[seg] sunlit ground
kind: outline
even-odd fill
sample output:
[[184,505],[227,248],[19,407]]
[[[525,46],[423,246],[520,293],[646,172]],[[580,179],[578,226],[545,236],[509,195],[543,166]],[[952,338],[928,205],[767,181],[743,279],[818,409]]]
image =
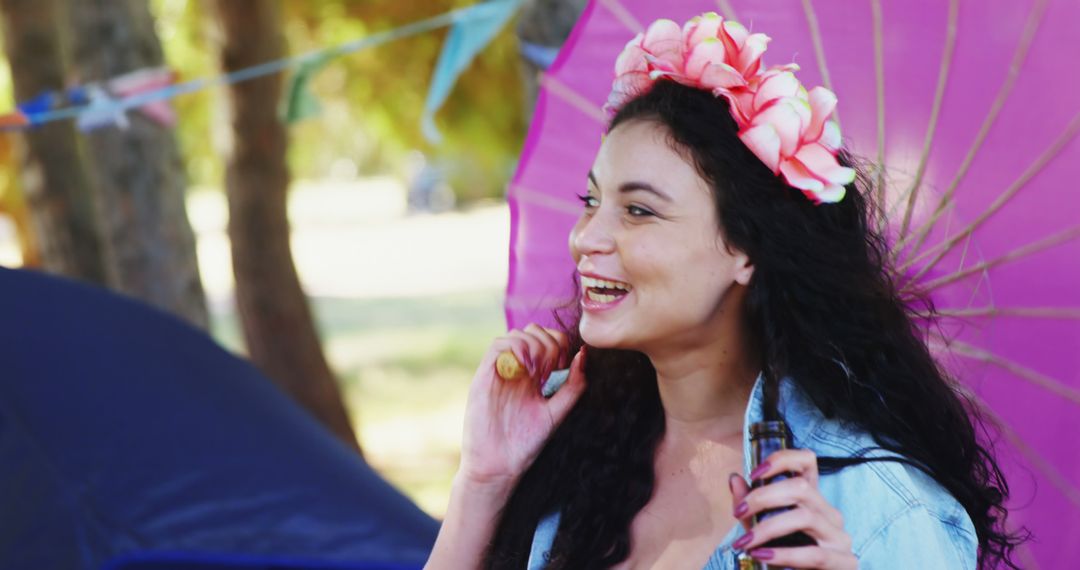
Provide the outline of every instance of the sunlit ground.
[[[446,509],[451,479],[458,463],[466,390],[478,362],[493,337],[505,331],[502,302],[507,273],[509,218],[505,204],[497,203],[454,213],[406,215],[403,189],[393,179],[295,184],[290,203],[294,258],[323,333],[325,351],[342,384],[344,396],[369,463],[429,513],[440,518]],[[232,281],[225,227],[227,212],[222,194],[206,190],[192,192],[188,210],[198,236],[201,271],[214,316],[214,336],[237,351],[242,347],[231,299]]]

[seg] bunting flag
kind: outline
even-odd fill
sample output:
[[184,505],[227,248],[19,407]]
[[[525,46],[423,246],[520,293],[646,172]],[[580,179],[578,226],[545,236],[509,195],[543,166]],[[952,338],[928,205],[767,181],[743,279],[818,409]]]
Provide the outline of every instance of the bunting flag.
[[96,84],[87,86],[87,91],[91,102],[76,119],[77,128],[84,132],[107,126],[113,126],[123,129],[128,129],[129,122],[124,109],[117,102],[102,86]]
[[78,86],[63,92],[49,91],[42,93],[17,105],[14,111],[0,115],[0,130],[20,130],[35,125],[34,118],[40,114],[51,110],[72,105],[88,105],[90,101],[86,87]]
[[485,48],[504,26],[520,5],[520,0],[492,0],[474,6],[473,10],[456,18],[446,39],[432,78],[421,122],[424,135],[429,141],[438,142],[442,138],[434,123],[434,114],[444,103],[457,79],[481,50]]
[[[57,110],[76,108],[80,111],[75,117],[79,129],[85,131],[106,126],[126,128],[129,123],[125,111],[131,109],[122,102],[132,97],[161,89],[175,83],[176,73],[167,67],[156,67],[143,69],[117,76],[103,83],[97,82],[71,88],[64,91],[48,91],[19,104],[16,111],[0,116],[0,128],[25,127],[45,123],[41,118]],[[156,100],[137,107],[143,114],[162,126],[172,127],[177,119],[167,100]]]
[[286,96],[283,102],[282,115],[285,122],[290,125],[317,115],[321,112],[321,106],[318,100],[310,91],[310,83],[314,75],[318,73],[326,64],[334,58],[334,54],[322,53],[315,56],[310,60],[301,63],[293,75],[287,88]]
[[0,130],[8,129],[6,130],[22,129],[30,126],[30,122],[27,116],[20,111],[0,115]]
[[288,86],[282,108],[283,119],[290,124],[318,114],[320,105],[309,89],[311,80],[331,59],[400,39],[452,25],[433,74],[422,120],[422,130],[430,140],[439,140],[432,117],[446,99],[459,76],[481,50],[488,45],[522,4],[523,0],[489,0],[475,5],[455,10],[336,46],[268,62],[225,74],[176,83],[176,74],[167,68],[151,68],[139,70],[105,81],[72,88],[64,92],[47,92],[18,105],[16,110],[0,115],[0,130],[23,129],[59,120],[75,119],[79,128],[85,130],[109,126],[126,128],[129,123],[127,112],[137,109],[147,117],[165,126],[174,126],[177,117],[168,102],[175,97],[220,85],[227,85],[296,68]]
[[[150,92],[167,87],[175,83],[176,75],[174,71],[166,67],[158,67],[139,70],[123,75],[108,81],[108,90],[112,95],[122,98],[126,98]],[[139,111],[149,118],[162,126],[171,127],[176,123],[176,117],[174,111],[167,100],[153,101],[139,107]]]
[[547,70],[554,62],[561,48],[536,44],[522,40],[519,47],[522,57],[534,65],[542,70]]

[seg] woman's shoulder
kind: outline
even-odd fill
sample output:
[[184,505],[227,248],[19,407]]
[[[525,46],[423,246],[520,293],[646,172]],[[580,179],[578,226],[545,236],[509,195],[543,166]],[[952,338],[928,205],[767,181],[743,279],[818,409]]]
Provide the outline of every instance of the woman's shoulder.
[[[975,529],[965,509],[941,484],[917,467],[900,461],[871,461],[854,465],[819,476],[819,487],[826,500],[841,512],[855,552],[865,567],[872,567],[871,560],[880,559],[890,568],[889,557],[902,556],[906,562],[912,554],[906,550],[915,549],[929,560],[954,560],[963,562],[960,567],[973,568],[976,559],[977,541]],[[853,423],[825,417],[804,391],[794,382],[786,378],[781,384],[781,407],[794,436],[794,445],[813,451],[819,457],[850,458],[854,457],[903,459],[900,455],[883,449],[868,432]],[[913,567],[936,568],[941,563]],[[944,568],[955,568],[957,564],[947,564]]]
[[[852,538],[854,551],[864,567],[873,567],[873,560],[887,568],[899,558],[909,562],[912,556],[926,557],[926,568],[974,568],[977,555],[977,537],[972,521],[964,508],[947,489],[919,468],[899,461],[870,461],[819,476],[819,486],[826,499],[843,514],[846,528]],[[822,417],[811,433],[806,433],[800,445],[813,451],[820,457],[902,458],[897,454],[881,449],[871,435],[848,423]]]

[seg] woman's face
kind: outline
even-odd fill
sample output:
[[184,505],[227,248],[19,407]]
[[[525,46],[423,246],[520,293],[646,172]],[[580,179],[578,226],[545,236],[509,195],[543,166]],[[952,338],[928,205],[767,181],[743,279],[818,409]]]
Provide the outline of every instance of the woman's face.
[[590,173],[584,211],[570,234],[569,245],[581,279],[583,312],[579,330],[584,341],[596,347],[630,349],[643,351],[711,342],[724,328],[722,321],[734,313],[729,293],[748,282],[754,268],[740,251],[729,251],[721,236],[712,191],[687,157],[673,149],[664,126],[652,121],[632,121],[619,125],[605,138]]

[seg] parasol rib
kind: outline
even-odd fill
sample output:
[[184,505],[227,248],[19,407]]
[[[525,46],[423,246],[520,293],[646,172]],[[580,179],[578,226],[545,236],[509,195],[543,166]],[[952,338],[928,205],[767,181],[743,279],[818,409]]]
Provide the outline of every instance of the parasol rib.
[[1012,426],[995,413],[983,399],[970,390],[960,387],[959,390],[972,402],[977,405],[980,411],[990,418],[1013,447],[1023,455],[1025,459],[1072,503],[1080,507],[1080,490],[1053,465],[1045,459],[1019,436]]
[[[971,239],[967,239],[965,243],[963,250],[962,250],[959,262],[956,267],[959,269],[964,267],[967,260],[967,255],[970,249],[971,243]],[[975,288],[972,289],[968,304],[970,304],[975,298],[975,296],[983,284],[983,280],[979,280]]]
[[600,0],[600,4],[604,5],[617,19],[633,33],[636,34],[646,31],[643,26],[619,0]]
[[953,340],[943,347],[945,351],[958,356],[994,365],[1015,375],[1041,388],[1076,404],[1080,404],[1080,391],[1058,380],[1023,366],[1018,363],[961,341]]
[[[905,241],[902,238],[892,245],[889,252],[893,260],[898,263],[897,270],[898,273],[903,271],[910,267],[911,261],[906,261],[902,264],[899,264],[900,261],[899,256],[904,252],[901,248]],[[902,201],[907,198],[913,187],[909,187],[889,209],[885,215],[887,219],[893,219],[899,208],[902,204]],[[949,227],[954,219],[951,217],[946,220],[946,229],[942,232],[946,235],[949,235]],[[955,208],[955,202],[951,202],[946,205],[943,213],[951,211]]]
[[[930,291],[977,273],[1005,263],[1069,241],[1080,236],[1080,225],[1076,225],[1041,240],[1023,246],[991,260],[984,261],[967,269],[948,274],[921,285],[924,291]],[[905,283],[901,290],[908,290],[910,285],[915,284],[915,277]]]
[[[946,41],[943,52],[933,104],[918,168],[914,180],[906,193],[907,203],[899,234],[901,238],[907,234],[921,184],[927,165],[945,92],[955,46],[958,26],[959,0],[950,0],[947,27]],[[804,0],[805,4],[810,0]]]
[[920,225],[917,231],[899,241],[896,247],[897,251],[908,245],[910,239],[914,239],[913,253],[919,249],[937,220],[943,213],[947,204],[951,203],[956,189],[966,174],[1014,87],[1022,66],[1048,4],[1048,0],[1036,0],[1028,19],[1010,65],[1008,73],[970,149],[953,179],[938,201],[938,205],[928,219]]
[[573,107],[602,124],[606,124],[607,119],[602,109],[550,74],[542,73],[540,77],[540,84],[547,92],[552,94]]
[[[802,0],[802,4],[815,54],[815,56],[824,85],[826,88],[835,93],[828,68],[819,25],[815,10],[812,4],[812,0]],[[833,110],[833,116],[838,127],[841,126],[838,108]],[[721,5],[726,4],[726,0],[720,0]]]
[[571,202],[565,201],[544,193],[529,189],[519,184],[515,184],[510,187],[514,197],[521,201],[526,202],[561,213],[564,213],[576,217],[580,212],[580,208]]
[[885,92],[883,32],[883,20],[880,0],[871,0],[873,28],[875,77],[876,95],[877,121],[877,173],[876,190],[878,194],[879,204],[885,205],[885,171],[884,167],[885,143]]
[[724,18],[729,20],[738,21],[735,11],[731,5],[729,0],[717,0],[718,6]]
[[937,312],[938,316],[956,318],[981,317],[996,317],[1000,316],[1055,319],[1080,319],[1080,308],[1072,307],[978,307],[976,308],[952,309],[942,309]]
[[898,271],[902,272],[923,259],[936,253],[936,257],[920,269],[913,279],[918,279],[937,263],[961,240],[971,234],[987,220],[996,213],[1051,161],[1056,158],[1063,148],[1069,144],[1080,132],[1080,114],[1076,114],[1062,133],[1021,175],[1016,181],[1012,184],[970,224],[957,234],[907,261],[899,267]]

